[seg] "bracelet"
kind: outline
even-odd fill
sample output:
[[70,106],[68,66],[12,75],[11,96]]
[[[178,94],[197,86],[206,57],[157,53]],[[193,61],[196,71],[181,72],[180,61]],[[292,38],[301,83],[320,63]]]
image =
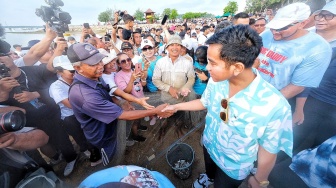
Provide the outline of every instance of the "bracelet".
[[267,187],[269,185],[269,181],[268,180],[260,181],[253,175],[252,175],[254,179],[258,182],[261,187]]

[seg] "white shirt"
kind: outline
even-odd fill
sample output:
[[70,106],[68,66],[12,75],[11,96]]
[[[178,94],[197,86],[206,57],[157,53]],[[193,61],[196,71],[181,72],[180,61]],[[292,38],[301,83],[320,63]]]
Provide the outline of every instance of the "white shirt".
[[132,61],[133,65],[134,65],[138,63],[140,62],[138,61],[142,58],[138,55],[134,55],[134,58],[133,56]]
[[202,36],[201,34],[198,38],[198,44],[201,45],[205,45],[205,43],[207,39],[207,37],[202,34]]
[[[14,64],[18,67],[22,67],[27,65],[25,63],[23,57],[19,57],[21,58],[14,60]],[[41,63],[42,62],[38,61],[32,66],[39,66]]]
[[105,83],[109,85],[110,90],[109,92],[110,96],[116,96],[112,93],[114,93],[118,87],[117,86],[114,79],[115,78],[115,74],[117,73],[114,72],[110,74],[102,74],[102,77],[105,82]]
[[61,76],[59,79],[50,85],[49,92],[50,97],[54,99],[55,103],[59,105],[61,112],[61,119],[64,120],[64,118],[70,116],[74,114],[73,110],[72,109],[65,106],[61,101],[65,100],[63,99],[68,99],[68,91],[70,86],[62,81],[64,81]]

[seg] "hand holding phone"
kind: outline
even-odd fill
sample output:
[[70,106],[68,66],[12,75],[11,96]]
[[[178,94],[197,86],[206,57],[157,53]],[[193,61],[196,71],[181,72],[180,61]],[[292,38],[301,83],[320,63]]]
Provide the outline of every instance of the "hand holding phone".
[[89,23],[85,23],[83,24],[84,28],[89,29],[90,29]]
[[168,15],[164,15],[164,16],[161,22],[161,25],[165,25],[166,22],[168,18]]
[[194,69],[196,73],[202,73],[202,71],[200,69],[196,68]]
[[136,74],[141,72],[142,70],[142,68],[141,63],[137,63],[136,65],[135,63],[135,72]]

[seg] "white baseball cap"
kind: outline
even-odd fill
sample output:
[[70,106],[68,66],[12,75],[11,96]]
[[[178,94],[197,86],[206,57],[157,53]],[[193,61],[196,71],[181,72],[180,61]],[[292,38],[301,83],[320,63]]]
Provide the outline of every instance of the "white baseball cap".
[[140,50],[141,48],[142,50],[145,46],[149,46],[154,47],[154,46],[150,40],[148,39],[143,39],[141,42]]
[[334,0],[328,3],[320,10],[314,12],[314,14],[318,14],[322,11],[324,10],[327,11],[331,12],[332,14],[336,14],[336,0]]
[[70,61],[67,56],[63,55],[59,56],[58,56],[54,58],[53,63],[53,67],[62,67],[63,69],[70,70],[75,70],[72,65]]
[[310,12],[310,7],[304,3],[294,3],[289,5],[288,5],[278,10],[275,16],[266,26],[267,28],[274,29],[279,29],[284,27],[295,22],[299,21],[303,21],[309,18],[311,11]]
[[190,40],[186,39],[185,39],[183,40],[182,41],[182,46],[183,46],[189,50],[193,49],[192,48],[192,43],[191,45]]
[[98,51],[102,54],[106,56],[106,57],[103,58],[102,61],[104,65],[105,65],[109,63],[113,60],[117,58],[117,56],[114,52],[113,54],[114,50],[112,53],[107,52],[105,49],[99,48]]

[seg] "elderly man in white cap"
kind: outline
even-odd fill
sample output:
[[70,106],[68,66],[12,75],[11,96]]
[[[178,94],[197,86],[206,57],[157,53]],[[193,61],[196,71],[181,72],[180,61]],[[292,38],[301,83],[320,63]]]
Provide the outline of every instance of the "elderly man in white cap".
[[[195,73],[193,67],[192,61],[180,55],[181,49],[183,44],[179,36],[171,36],[166,46],[166,50],[168,51],[168,55],[158,60],[154,70],[152,80],[154,84],[161,92],[161,100],[166,103],[174,104],[190,100],[195,99],[195,92],[189,92],[192,88],[194,84],[195,80]],[[175,114],[173,118],[168,118],[168,122],[164,122],[164,124],[167,123],[171,125],[170,121],[177,120],[174,124],[178,125],[182,123],[184,116],[184,112],[180,112]]]
[[[329,64],[331,56],[331,49],[329,44],[321,37],[304,29],[303,28],[308,21],[310,14],[310,10],[309,6],[303,3],[294,3],[279,9],[273,20],[266,25],[270,30],[264,32],[262,35],[264,45],[259,56],[260,62],[258,69],[262,77],[276,88],[289,100],[293,110],[296,102],[298,107],[304,104],[305,96],[303,90],[310,87],[313,88],[318,86]],[[293,123],[298,124],[302,123],[303,119],[303,112],[295,111],[293,117]]]

